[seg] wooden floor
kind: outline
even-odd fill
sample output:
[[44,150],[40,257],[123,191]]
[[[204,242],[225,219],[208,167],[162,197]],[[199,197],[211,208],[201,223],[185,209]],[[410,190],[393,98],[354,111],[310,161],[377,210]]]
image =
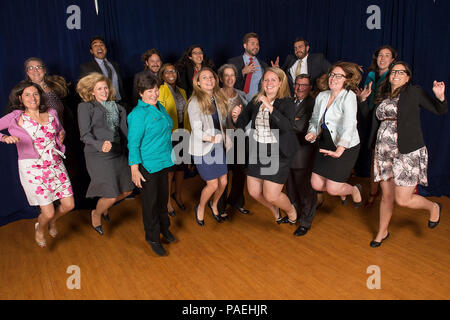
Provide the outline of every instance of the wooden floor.
[[[311,231],[304,237],[293,237],[294,226],[276,224],[271,214],[247,195],[246,206],[252,211],[252,215],[233,214],[231,221],[218,224],[207,211],[204,228],[196,224],[193,211],[194,200],[198,199],[202,183],[198,176],[186,181],[185,192],[187,211],[177,210],[177,216],[171,219],[171,229],[178,242],[164,245],[168,252],[167,257],[157,257],[145,241],[139,199],[126,200],[110,209],[113,225],[104,224],[105,235],[101,237],[90,226],[89,211],[73,211],[58,221],[59,234],[55,240],[46,235],[48,246],[40,249],[34,241],[34,220],[18,221],[0,228],[0,299],[214,299],[293,299],[450,299],[450,236],[449,198],[431,199],[443,202],[443,212],[439,226],[433,230],[427,228],[428,213],[396,208],[390,227],[391,236],[379,249],[370,248],[369,243],[377,232],[378,205],[371,209],[354,209],[351,204],[341,207],[339,199],[326,196],[326,204],[317,213]],[[79,266],[81,273],[81,289],[69,290],[66,285],[69,275],[66,271],[70,265]],[[367,289],[367,280],[372,274],[367,274],[367,268],[372,265],[380,266],[381,289]]]

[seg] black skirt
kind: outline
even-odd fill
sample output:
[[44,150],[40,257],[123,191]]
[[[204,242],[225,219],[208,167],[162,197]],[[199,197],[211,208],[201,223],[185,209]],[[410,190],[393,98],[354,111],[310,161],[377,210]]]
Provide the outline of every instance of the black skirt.
[[332,140],[330,133],[328,129],[323,129],[319,139],[319,147],[317,150],[314,165],[313,172],[323,177],[336,182],[346,183],[350,176],[359,154],[360,144],[345,150],[340,158],[334,158],[330,156],[326,156],[318,151],[320,149],[324,149],[334,151],[337,149]]
[[[273,182],[279,184],[285,184],[289,175],[289,173],[292,157],[288,159],[281,156],[279,152],[276,152],[276,148],[273,148],[272,144],[262,144],[258,142],[257,145],[256,152],[250,151],[248,169],[247,175],[253,177]],[[263,148],[264,152],[260,154],[259,150]]]

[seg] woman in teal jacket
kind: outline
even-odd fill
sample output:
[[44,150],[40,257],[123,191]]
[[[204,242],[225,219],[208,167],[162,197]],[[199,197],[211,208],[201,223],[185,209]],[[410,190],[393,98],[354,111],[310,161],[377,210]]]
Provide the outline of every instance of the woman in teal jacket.
[[[356,174],[359,176],[366,177],[370,174],[370,193],[366,205],[368,207],[372,206],[379,193],[379,183],[373,181],[373,150],[369,147],[368,142],[369,134],[371,130],[371,124],[372,114],[374,110],[374,99],[380,85],[385,78],[391,65],[397,60],[398,56],[396,49],[388,45],[383,45],[376,50],[373,54],[371,64],[368,69],[368,73],[364,85],[364,92],[363,96],[365,96],[367,92],[371,92],[367,99],[369,111],[368,117],[364,117],[361,112],[358,112],[358,130],[361,141],[361,150],[355,168]],[[360,101],[362,99],[361,90],[357,94]]]
[[158,102],[159,92],[157,80],[150,76],[145,76],[139,79],[137,87],[140,98],[137,105],[129,115],[128,120],[129,131],[128,136],[129,162],[133,183],[141,189],[143,222],[145,231],[145,238],[155,253],[161,256],[166,253],[160,242],[160,233],[169,243],[176,240],[169,230],[170,222],[167,212],[168,194],[168,169],[174,164],[171,158],[172,145],[171,136],[173,121],[162,104]]

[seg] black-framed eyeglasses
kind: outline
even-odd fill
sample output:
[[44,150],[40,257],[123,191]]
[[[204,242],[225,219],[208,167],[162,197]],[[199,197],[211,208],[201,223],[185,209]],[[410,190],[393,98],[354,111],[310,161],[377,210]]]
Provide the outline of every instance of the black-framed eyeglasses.
[[333,77],[337,79],[338,80],[342,80],[340,79],[345,78],[347,77],[343,74],[335,73],[332,72],[328,74],[329,78],[333,78]]
[[407,73],[407,71],[405,70],[392,70],[391,73],[393,75],[406,75]]
[[301,84],[295,83],[295,87],[300,87],[305,88],[311,86],[310,84]]

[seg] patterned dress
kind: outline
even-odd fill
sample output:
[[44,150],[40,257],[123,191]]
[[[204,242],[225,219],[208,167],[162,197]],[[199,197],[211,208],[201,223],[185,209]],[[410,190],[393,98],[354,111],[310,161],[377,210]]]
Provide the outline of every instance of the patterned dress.
[[40,206],[47,205],[58,199],[68,197],[73,194],[72,187],[65,167],[61,158],[65,155],[58,150],[56,143],[56,127],[54,117],[49,113],[49,122],[45,125],[41,125],[36,122],[29,116],[22,114],[23,128],[31,137],[33,141],[34,147],[39,155],[38,159],[23,159],[18,161],[19,175],[23,187],[29,204],[33,206]]
[[426,146],[412,152],[405,154],[400,153],[398,147],[397,118],[397,109],[399,97],[382,101],[376,111],[377,118],[382,121],[378,130],[375,149],[374,172],[374,181],[386,181],[393,177],[395,185],[402,186],[406,186],[410,187],[419,184],[427,186],[427,170],[428,156]]

